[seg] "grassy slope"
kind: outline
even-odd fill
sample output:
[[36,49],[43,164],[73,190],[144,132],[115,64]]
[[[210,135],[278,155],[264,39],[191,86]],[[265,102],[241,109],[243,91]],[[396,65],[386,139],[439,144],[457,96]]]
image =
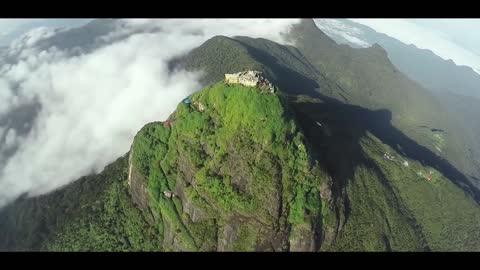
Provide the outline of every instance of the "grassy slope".
[[[366,251],[383,250],[398,250],[469,251],[480,250],[478,224],[480,217],[480,212],[477,204],[471,199],[465,199],[464,193],[438,172],[406,157],[401,158],[395,151],[370,135],[362,139],[361,146],[368,158],[366,164],[359,165],[355,168],[354,177],[348,184],[346,189],[350,208],[349,219],[335,246],[335,250],[351,250]],[[395,154],[397,161],[384,160],[382,156],[385,151]],[[427,174],[431,169],[434,176],[431,182],[416,174],[420,172]],[[400,164],[404,159],[410,163],[408,168]]]
[[[406,207],[418,223],[430,249],[442,251],[451,250],[480,250],[478,224],[480,220],[480,209],[473,199],[465,196],[464,192],[447,179],[439,172],[432,168],[423,165],[419,162],[398,155],[394,162],[382,159],[382,153],[386,151],[393,152],[389,146],[383,144],[378,140],[363,141],[362,146],[369,157],[380,168],[382,173],[388,180],[397,197]],[[432,182],[418,176],[418,172],[425,174],[433,170]],[[401,161],[406,159],[409,163],[409,167],[402,166]]]

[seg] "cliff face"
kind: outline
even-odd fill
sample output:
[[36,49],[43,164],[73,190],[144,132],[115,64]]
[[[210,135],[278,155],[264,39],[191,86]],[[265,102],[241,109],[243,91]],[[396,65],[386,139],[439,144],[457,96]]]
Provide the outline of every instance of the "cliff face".
[[137,168],[133,165],[132,160],[132,150],[129,154],[128,171],[128,177],[127,181],[130,193],[133,201],[139,209],[143,210],[148,209],[148,192],[146,186],[146,181],[144,177],[139,173]]

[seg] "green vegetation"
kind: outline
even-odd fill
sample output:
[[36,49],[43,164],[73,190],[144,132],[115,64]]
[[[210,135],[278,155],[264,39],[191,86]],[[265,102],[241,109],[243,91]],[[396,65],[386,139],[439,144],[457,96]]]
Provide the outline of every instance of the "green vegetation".
[[[479,208],[475,201],[469,198],[463,199],[466,194],[440,173],[432,168],[424,166],[420,163],[400,156],[394,161],[385,160],[381,156],[382,151],[391,151],[392,149],[377,140],[363,141],[362,145],[368,155],[379,167],[396,194],[396,198],[402,202],[416,221],[416,225],[423,234],[430,249],[439,251],[458,250],[478,250],[480,246],[480,233],[478,226],[480,219],[480,213]],[[433,177],[430,181],[416,174],[421,171],[426,174],[433,170]],[[402,166],[402,160],[408,160],[409,167]]]
[[[137,135],[132,148],[134,165],[148,180],[148,189],[152,199],[153,208],[158,210],[161,214],[164,226],[178,231],[175,247],[182,250],[201,249],[199,245],[205,232],[212,229],[206,227],[201,230],[201,223],[193,222],[191,217],[182,212],[186,204],[201,211],[203,220],[218,220],[218,223],[226,223],[233,218],[239,218],[261,223],[263,227],[274,228],[284,226],[285,234],[288,226],[311,222],[321,216],[322,201],[319,197],[320,184],[327,179],[317,165],[313,165],[305,139],[289,113],[284,108],[281,96],[259,93],[257,89],[240,86],[226,86],[221,81],[191,96],[192,100],[203,104],[206,108],[204,112],[197,111],[193,105],[180,104],[176,111],[169,119],[174,122],[170,128],[158,123],[147,124]],[[261,235],[256,227],[246,223],[232,232],[234,240],[232,247],[242,249],[268,240],[268,236]],[[175,201],[164,197],[163,192],[176,190],[179,196],[178,206],[174,206]],[[288,224],[278,224],[282,217],[287,220]],[[328,211],[329,207],[324,207],[325,215]],[[250,235],[247,239],[238,235]],[[311,217],[306,220],[306,211]],[[285,209],[285,212],[279,213],[279,209]],[[216,230],[222,229],[217,224]]]
[[123,157],[107,167],[101,174],[85,177],[66,187],[51,194],[31,199],[22,199],[2,210],[0,214],[0,246],[2,250],[32,250],[55,251],[126,251],[159,250],[161,246],[158,237],[158,231],[147,223],[148,216],[140,211],[134,206],[128,193],[126,180],[127,168],[127,159]]

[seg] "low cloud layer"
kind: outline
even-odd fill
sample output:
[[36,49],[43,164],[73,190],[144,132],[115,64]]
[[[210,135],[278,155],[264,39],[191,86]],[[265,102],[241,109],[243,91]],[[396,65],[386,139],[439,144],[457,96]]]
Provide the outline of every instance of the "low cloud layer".
[[313,19],[317,27],[325,33],[330,36],[336,36],[340,37],[344,39],[350,43],[355,45],[358,47],[366,48],[372,46],[370,43],[363,38],[364,34],[362,30],[345,23],[342,19]]
[[[93,172],[98,172],[118,157],[127,152],[137,131],[146,123],[165,119],[175,108],[182,98],[199,89],[200,72],[188,72],[180,70],[169,73],[167,63],[171,58],[185,53],[215,35],[263,37],[283,43],[281,33],[298,20],[178,20],[169,19],[165,20],[119,20],[116,30],[99,38],[114,42],[91,52],[73,56],[54,47],[41,51],[34,46],[37,42],[57,33],[51,29],[41,28],[32,31],[12,43],[8,53],[17,56],[13,64],[3,64],[0,68],[0,141],[0,208],[25,192],[32,196],[46,193]],[[35,103],[40,105],[38,113],[31,115],[28,132],[20,133],[6,120],[22,107]]]
[[56,20],[48,19],[5,19],[1,18],[0,21],[0,46],[8,46],[11,41],[16,37],[26,32],[31,29],[41,26],[56,27],[71,27],[80,26],[92,20],[90,19],[54,19]]

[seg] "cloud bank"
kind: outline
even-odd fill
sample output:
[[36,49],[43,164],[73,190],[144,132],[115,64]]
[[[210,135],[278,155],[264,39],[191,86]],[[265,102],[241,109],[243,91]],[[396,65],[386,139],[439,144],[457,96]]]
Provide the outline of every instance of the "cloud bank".
[[[127,152],[137,131],[147,122],[165,120],[184,97],[199,89],[200,72],[188,72],[181,70],[169,72],[167,63],[172,58],[187,52],[215,35],[263,37],[283,43],[282,35],[296,20],[259,19],[253,20],[205,20],[156,19],[140,20],[117,20],[115,30],[99,38],[109,44],[90,52],[74,56],[53,46],[45,50],[40,50],[34,46],[40,41],[55,35],[57,31],[47,28],[34,29],[12,43],[7,54],[15,55],[16,62],[0,65],[0,208],[26,192],[29,196],[45,194],[90,173],[97,173],[117,158]],[[30,127],[26,132],[19,132],[8,118],[19,116],[16,112],[33,104],[39,104],[39,111],[34,115],[27,115],[25,125]]]

